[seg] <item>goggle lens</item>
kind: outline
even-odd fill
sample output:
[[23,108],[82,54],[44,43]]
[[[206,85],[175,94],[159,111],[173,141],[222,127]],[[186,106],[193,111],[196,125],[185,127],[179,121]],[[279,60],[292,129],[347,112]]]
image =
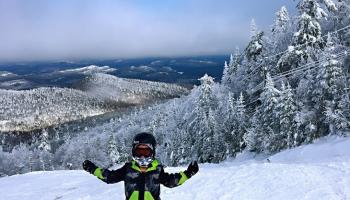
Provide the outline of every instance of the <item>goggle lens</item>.
[[140,146],[136,147],[135,151],[135,155],[138,157],[151,157],[153,153],[153,150],[150,148],[146,146],[145,147],[143,146]]

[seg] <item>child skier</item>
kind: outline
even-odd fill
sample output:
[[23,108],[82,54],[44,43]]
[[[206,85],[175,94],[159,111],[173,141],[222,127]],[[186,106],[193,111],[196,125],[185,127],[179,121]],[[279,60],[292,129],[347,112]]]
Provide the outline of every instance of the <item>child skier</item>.
[[132,154],[133,160],[124,164],[124,166],[116,170],[111,170],[99,168],[95,164],[88,160],[84,161],[83,166],[84,170],[89,172],[108,184],[124,181],[125,195],[127,200],[160,200],[160,184],[170,188],[178,186],[184,183],[188,179],[197,173],[199,169],[196,161],[192,162],[184,172],[171,174],[164,172],[163,166],[155,159],[155,151],[156,141],[152,134],[146,133],[140,133],[135,136],[132,147]]

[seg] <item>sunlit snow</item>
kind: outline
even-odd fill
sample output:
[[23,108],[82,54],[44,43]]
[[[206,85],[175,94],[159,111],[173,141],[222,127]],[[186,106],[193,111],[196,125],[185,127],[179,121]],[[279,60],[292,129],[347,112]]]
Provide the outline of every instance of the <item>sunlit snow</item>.
[[[169,200],[179,200],[224,199],[228,200],[237,199],[262,200],[281,199],[300,200],[305,199],[344,200],[350,198],[350,138],[326,138],[318,141],[314,144],[299,147],[291,150],[287,150],[269,158],[262,156],[255,157],[249,153],[240,154],[236,160],[224,162],[220,164],[201,164],[199,173],[189,180],[184,185],[171,189],[162,187],[161,198]],[[122,183],[108,185],[84,171],[55,171],[51,172],[34,172],[26,174],[0,178],[0,189],[1,199],[12,200],[30,200],[34,199],[41,200],[103,200],[124,199],[124,187]],[[165,168],[169,172],[175,172],[186,169],[183,167],[177,168]]]

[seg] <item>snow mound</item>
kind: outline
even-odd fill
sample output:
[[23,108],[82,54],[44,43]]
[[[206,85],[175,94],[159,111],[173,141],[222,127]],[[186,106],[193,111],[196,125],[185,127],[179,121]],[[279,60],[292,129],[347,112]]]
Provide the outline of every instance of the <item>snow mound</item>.
[[[277,154],[269,158],[272,162],[287,163],[292,161],[295,163],[318,163],[341,162],[350,162],[350,140],[344,140],[343,138],[331,137],[325,137],[327,138],[322,138],[316,141],[311,145],[300,146],[293,149],[287,150]],[[333,142],[328,142],[331,140]]]
[[[184,185],[171,189],[162,187],[161,198],[169,200],[175,199],[190,200],[218,199],[229,200],[236,199],[263,200],[267,199],[272,200],[296,200],[310,199],[321,200],[341,200],[350,199],[350,138],[334,138],[330,137],[319,141],[313,144],[285,151],[269,158],[270,162],[260,158],[256,159],[250,156],[237,162],[229,161],[218,164],[201,164],[199,173],[189,180]],[[11,200],[29,200],[33,199],[48,200],[58,199],[63,200],[96,200],[101,199],[105,200],[124,199],[124,187],[122,183],[108,185],[89,174],[83,171],[55,171],[51,172],[34,172],[26,174],[0,178],[0,192],[2,199]],[[186,168],[180,167],[178,168],[165,168],[166,172],[177,172]]]

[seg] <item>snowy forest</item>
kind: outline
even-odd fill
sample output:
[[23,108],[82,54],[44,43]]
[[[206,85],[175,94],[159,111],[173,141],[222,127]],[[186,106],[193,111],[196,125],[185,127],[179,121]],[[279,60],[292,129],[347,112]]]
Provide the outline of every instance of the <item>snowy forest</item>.
[[130,160],[131,142],[134,135],[142,131],[148,131],[155,135],[158,143],[156,153],[159,160],[166,165],[171,166],[187,165],[191,160],[197,160],[202,163],[219,163],[244,151],[248,151],[270,155],[286,149],[313,142],[317,138],[329,135],[346,136],[350,134],[350,55],[350,0],[301,0],[297,6],[298,14],[290,17],[287,10],[284,6],[276,13],[276,19],[268,31],[261,31],[255,21],[251,22],[251,38],[245,49],[235,51],[224,65],[222,80],[215,80],[206,74],[200,79],[201,85],[194,87],[188,95],[170,100],[163,103],[136,109],[130,114],[126,114],[119,118],[112,119],[105,124],[73,134],[68,132],[64,135],[50,134],[44,129],[39,137],[30,144],[23,143],[7,151],[0,149],[0,176],[16,174],[39,170],[80,169],[83,161],[88,158],[101,166],[108,167]]

